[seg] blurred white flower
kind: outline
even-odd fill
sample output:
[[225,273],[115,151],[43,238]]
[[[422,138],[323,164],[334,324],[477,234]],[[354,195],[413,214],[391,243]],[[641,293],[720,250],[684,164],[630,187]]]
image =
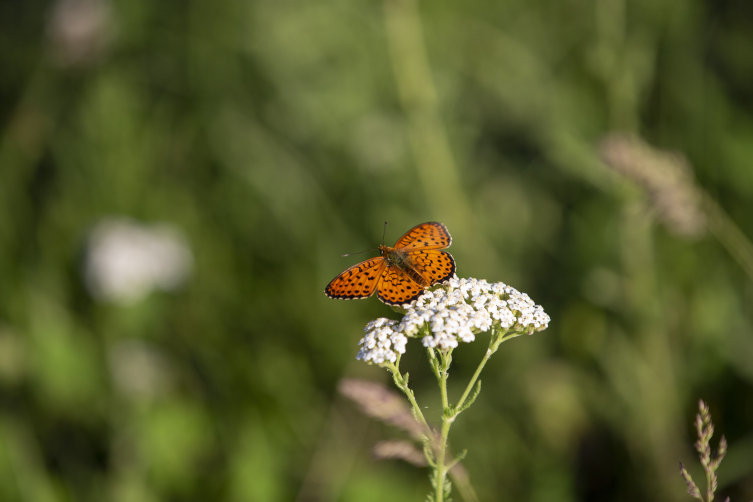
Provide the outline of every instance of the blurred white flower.
[[50,40],[53,55],[58,63],[65,66],[84,66],[96,61],[103,55],[112,37],[113,28],[112,24],[112,9],[109,0],[58,0],[52,7],[49,23],[47,29]]
[[427,347],[445,349],[457,347],[460,341],[468,343],[475,340],[475,334],[488,331],[493,327],[504,330],[530,334],[547,329],[550,319],[541,306],[535,305],[528,295],[500,282],[489,284],[484,280],[453,278],[432,291],[427,291],[406,307],[407,311],[401,321],[380,318],[370,322],[365,328],[366,336],[359,342],[362,346],[357,358],[372,363],[395,362],[398,353],[404,353],[407,338],[423,335],[422,344]]
[[98,300],[122,304],[131,304],[143,298],[155,289],[166,291],[173,290],[185,282],[191,271],[193,264],[192,254],[183,236],[174,228],[166,225],[146,226],[124,218],[113,218],[103,220],[93,229],[88,242],[85,267],[85,281],[90,294]]

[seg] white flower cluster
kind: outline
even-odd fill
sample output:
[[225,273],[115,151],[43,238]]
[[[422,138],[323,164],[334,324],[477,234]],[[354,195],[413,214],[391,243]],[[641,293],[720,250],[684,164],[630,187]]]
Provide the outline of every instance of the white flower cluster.
[[427,291],[410,304],[402,320],[398,321],[380,318],[369,323],[365,328],[366,336],[360,342],[362,346],[357,358],[369,362],[381,363],[387,360],[394,363],[398,353],[402,354],[405,350],[406,337],[413,337],[423,333],[422,344],[427,347],[446,349],[457,347],[460,340],[467,343],[474,340],[476,333],[488,331],[493,326],[502,329],[531,334],[547,328],[550,318],[539,305],[535,305],[528,295],[500,282],[491,284],[484,280],[470,279],[459,279],[455,277],[433,291]]
[[154,290],[172,291],[178,288],[187,280],[193,267],[193,255],[185,239],[179,230],[166,224],[149,226],[121,217],[109,217],[100,221],[92,230],[87,247],[85,267],[85,279],[87,287],[94,298],[101,301],[126,305],[138,302]]
[[357,356],[357,360],[362,360],[368,363],[374,363],[381,364],[387,361],[394,363],[397,358],[397,353],[401,354],[405,353],[405,347],[407,343],[407,337],[397,329],[395,328],[399,321],[392,320],[385,318],[378,318],[368,323],[364,330],[366,334],[363,339],[358,343],[362,346]]

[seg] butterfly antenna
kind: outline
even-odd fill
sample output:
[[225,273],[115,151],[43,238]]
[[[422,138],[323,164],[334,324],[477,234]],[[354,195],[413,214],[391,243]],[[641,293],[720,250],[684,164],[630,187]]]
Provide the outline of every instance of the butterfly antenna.
[[371,251],[378,250],[376,249],[368,249],[363,251],[355,253],[345,254],[342,255],[340,256],[345,257],[359,254]]
[[[377,249],[371,248],[373,249],[368,249],[360,252],[340,255],[343,257],[364,253],[365,252],[379,250]],[[384,240],[386,233],[387,221],[385,221],[384,231],[383,234],[382,245],[384,245]]]

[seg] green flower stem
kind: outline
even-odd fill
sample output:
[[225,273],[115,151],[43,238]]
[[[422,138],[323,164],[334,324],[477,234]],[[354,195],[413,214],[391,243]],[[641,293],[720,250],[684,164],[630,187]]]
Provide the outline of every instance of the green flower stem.
[[449,431],[452,421],[449,416],[451,412],[447,395],[447,384],[448,370],[451,360],[452,349],[446,352],[440,350],[440,364],[439,371],[440,375],[439,382],[443,409],[441,435],[435,470],[435,502],[443,502],[444,498],[444,490],[445,480],[448,470],[445,464]]
[[[513,332],[506,336],[507,331],[503,331],[500,335],[494,327],[492,329],[489,347],[485,355],[481,361],[455,408],[457,410],[461,408],[473,388],[485,365],[493,353],[495,353],[501,343],[515,337],[520,336],[521,333]],[[457,416],[458,412],[456,412],[452,417],[453,420]]]
[[399,366],[400,359],[399,356],[395,364],[389,363],[385,365],[393,375],[393,380],[400,390],[406,395],[410,402],[412,407],[413,413],[417,420],[424,426],[427,439],[431,440],[431,429],[422,412],[417,402],[413,393],[408,386],[407,373],[405,377],[400,373]]
[[[436,464],[436,474],[435,478],[436,482],[435,491],[435,502],[444,502],[444,490],[445,480],[448,469],[445,465],[445,461],[447,448],[447,441],[451,424],[452,423],[447,416],[443,415],[443,420],[441,433],[439,453]],[[447,408],[445,405],[445,411]]]
[[441,362],[437,361],[433,349],[429,349],[431,358],[435,361],[434,368],[439,382],[443,409],[442,426],[439,449],[435,469],[435,502],[443,502],[445,478],[450,468],[445,465],[449,432],[451,425],[457,416],[459,410],[465,402],[478,379],[485,365],[493,353],[497,351],[500,344],[505,341],[521,334],[516,332],[508,334],[507,330],[500,332],[492,328],[489,346],[485,355],[481,361],[460,399],[455,407],[450,407],[447,397],[447,379],[452,350],[445,353],[439,350]]
[[433,348],[427,346],[427,350],[429,358],[430,365],[434,374],[439,382],[441,382],[441,378],[438,359],[437,361],[436,355]]
[[[395,383],[409,399],[415,418],[425,427],[426,435],[425,452],[429,465],[435,470],[432,479],[434,486],[434,502],[445,502],[445,483],[450,470],[459,460],[462,456],[447,462],[448,439],[451,426],[457,416],[468,399],[471,392],[478,380],[481,372],[492,354],[496,352],[501,343],[525,333],[516,331],[500,330],[492,327],[490,342],[486,353],[477,368],[456,406],[450,406],[447,389],[448,370],[452,361],[452,349],[444,350],[427,347],[427,351],[430,365],[439,385],[443,410],[441,432],[438,439],[433,433],[416,401],[414,394],[408,386],[408,374],[402,375],[399,369],[400,355],[395,363],[388,363],[384,365],[392,373]],[[467,490],[472,496],[472,500],[477,500],[469,485]],[[478,393],[478,390],[468,403],[470,405]]]
[[442,402],[443,411],[447,411],[449,404],[447,393],[447,382],[449,363],[451,356],[452,348],[447,353],[440,351],[441,364],[440,371],[441,378],[440,381],[440,386]]
[[[486,353],[484,357],[481,361],[474,374],[457,404],[456,409],[461,408],[474,386],[479,376],[485,365],[493,353],[491,349],[487,349]],[[456,415],[452,417],[454,419]]]

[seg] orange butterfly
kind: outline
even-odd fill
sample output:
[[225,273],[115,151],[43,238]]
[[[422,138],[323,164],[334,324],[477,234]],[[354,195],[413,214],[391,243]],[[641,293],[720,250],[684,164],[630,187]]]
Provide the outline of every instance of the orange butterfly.
[[453,257],[447,252],[441,250],[451,246],[452,239],[444,224],[436,222],[428,222],[415,226],[398,240],[394,247],[380,245],[379,249],[381,256],[364,261],[349,268],[333,279],[325,289],[325,294],[331,298],[340,299],[363,299],[372,296],[376,289],[379,300],[389,305],[402,305],[415,299],[429,286],[453,277],[456,267]]

